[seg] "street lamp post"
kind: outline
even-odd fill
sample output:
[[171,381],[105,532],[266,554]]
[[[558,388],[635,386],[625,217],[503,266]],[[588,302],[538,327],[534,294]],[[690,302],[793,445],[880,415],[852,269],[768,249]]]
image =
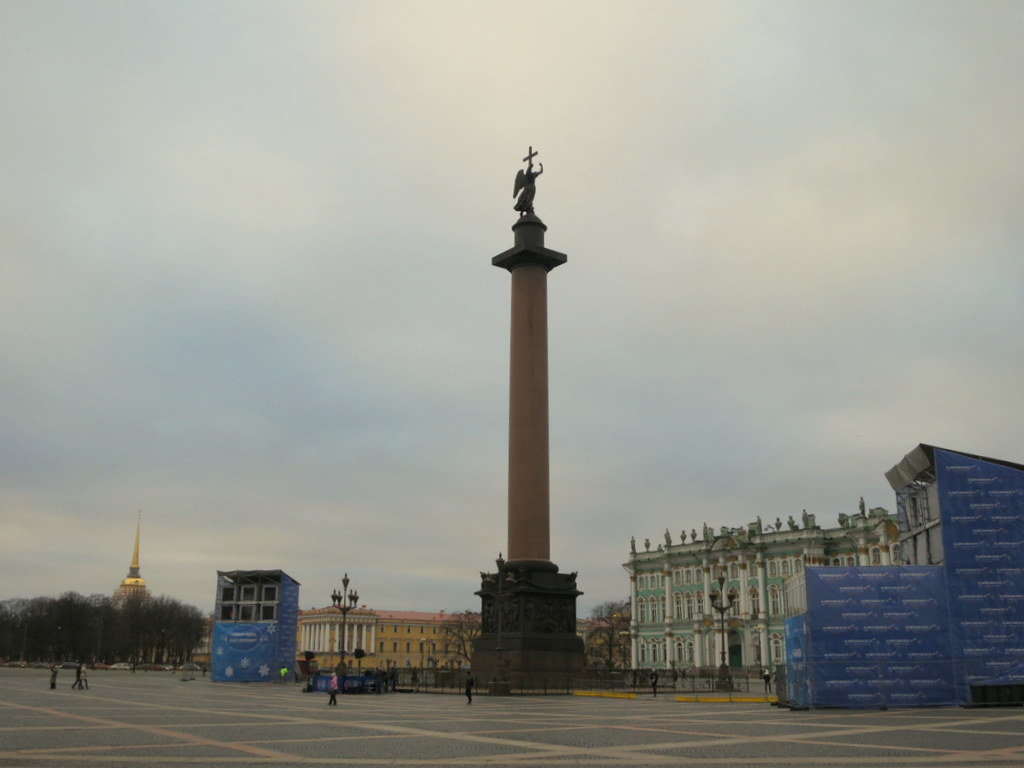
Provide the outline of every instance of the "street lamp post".
[[720,620],[721,644],[720,658],[721,662],[718,675],[717,687],[721,690],[733,690],[731,671],[726,658],[727,638],[725,628],[725,613],[732,608],[735,598],[730,596],[727,604],[725,600],[724,584],[726,580],[724,575],[720,575],[717,580],[719,585],[718,599],[711,602],[711,607],[719,614]]
[[353,609],[357,607],[359,597],[357,591],[348,589],[350,581],[346,572],[342,580],[343,589],[340,593],[335,589],[331,595],[332,604],[342,613],[342,634],[340,647],[342,674],[345,674],[345,658],[346,652],[345,648],[347,617],[348,613]]

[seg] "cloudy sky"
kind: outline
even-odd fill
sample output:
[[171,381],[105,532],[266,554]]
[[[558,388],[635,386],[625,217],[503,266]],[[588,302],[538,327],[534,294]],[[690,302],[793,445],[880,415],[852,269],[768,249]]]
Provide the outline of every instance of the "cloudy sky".
[[216,569],[281,568],[302,583],[302,607],[323,606],[345,571],[370,608],[456,611],[477,606],[478,575],[505,547],[509,276],[489,260],[512,245],[513,179],[530,144],[544,165],[535,207],[548,226],[547,245],[570,257],[549,279],[553,561],[580,574],[581,612],[628,591],[622,566],[630,539],[786,516],[808,509],[826,526],[858,506],[896,506],[882,474],[919,442],[1022,462],[1024,111],[1024,4],[1017,2],[323,2],[71,2],[2,0],[0,13],[0,542],[0,598],[111,592],[128,571],[137,512],[142,511],[142,574],[152,589],[212,610]]

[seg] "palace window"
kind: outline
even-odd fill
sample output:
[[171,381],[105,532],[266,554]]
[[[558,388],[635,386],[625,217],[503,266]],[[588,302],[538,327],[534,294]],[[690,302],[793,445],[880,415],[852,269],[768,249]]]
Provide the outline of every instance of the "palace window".
[[676,592],[673,596],[674,617],[679,618],[683,617],[683,598],[682,593]]
[[741,607],[740,594],[738,588],[734,588],[729,591],[729,598],[732,602],[730,614],[734,616],[739,616]]
[[782,637],[778,634],[772,634],[769,639],[771,651],[771,656],[772,662],[777,664],[783,662],[782,643]]
[[702,616],[705,613],[703,593],[700,591],[695,592],[695,608],[698,616]]
[[731,579],[735,579],[739,578],[739,571],[738,564],[734,562],[730,564],[729,569],[729,576]]
[[870,551],[870,559],[871,565],[881,565],[881,550],[877,547],[872,547]]
[[893,545],[891,549],[891,556],[893,564],[902,564],[902,556],[901,549],[900,545]]
[[790,565],[790,561],[787,559],[782,561],[781,568],[781,572],[783,577],[788,577],[791,572]]
[[832,561],[832,565],[837,567],[842,565],[842,561],[841,558],[833,558]]
[[768,563],[768,577],[776,577],[778,574],[778,567],[776,561],[773,560]]
[[693,605],[693,595],[691,592],[687,592],[684,597],[684,609],[683,618],[691,618],[694,616]]
[[642,598],[637,599],[638,622],[641,624],[647,623],[648,621],[647,602]]
[[847,556],[846,559],[846,565],[849,566],[855,566],[856,564],[855,558],[852,556]]
[[692,640],[686,640],[684,646],[684,653],[683,658],[686,663],[693,666],[695,660],[694,653],[694,644]]
[[751,612],[755,615],[760,613],[759,592],[756,587],[750,590]]
[[691,584],[692,580],[691,570],[688,568],[683,571],[683,584]]
[[779,589],[773,584],[769,589],[769,613],[774,616],[780,615],[780,610]]
[[675,569],[673,572],[673,584],[677,586],[681,585],[682,581],[682,571],[679,569]]
[[802,559],[796,559],[794,564],[795,568],[795,572],[798,573],[802,572],[804,563]]

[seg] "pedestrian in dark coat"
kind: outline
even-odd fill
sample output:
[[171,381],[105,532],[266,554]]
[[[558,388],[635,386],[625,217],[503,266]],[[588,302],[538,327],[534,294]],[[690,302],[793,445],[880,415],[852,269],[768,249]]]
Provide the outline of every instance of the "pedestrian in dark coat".
[[467,700],[467,705],[472,704],[472,690],[475,683],[474,679],[471,674],[468,674],[466,679],[465,688],[465,693]]
[[652,688],[653,696],[656,697],[657,695],[658,675],[657,671],[652,671],[650,674],[650,681]]
[[71,687],[73,689],[82,687],[81,681],[83,665],[80,661],[75,668],[75,681]]
[[58,666],[55,664],[51,664],[50,669],[50,689],[56,689],[56,682],[58,674]]

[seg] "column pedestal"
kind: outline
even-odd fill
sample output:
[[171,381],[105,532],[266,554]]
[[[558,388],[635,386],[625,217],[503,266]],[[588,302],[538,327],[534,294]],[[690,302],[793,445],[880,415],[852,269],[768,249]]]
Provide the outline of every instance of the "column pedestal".
[[576,599],[581,593],[576,587],[576,573],[560,573],[556,565],[549,562],[518,561],[501,563],[496,573],[483,573],[481,587],[477,594],[482,600],[482,631],[475,643],[472,664],[479,685],[503,694],[502,683],[514,689],[555,689],[571,686],[584,667],[584,644],[576,633]]

